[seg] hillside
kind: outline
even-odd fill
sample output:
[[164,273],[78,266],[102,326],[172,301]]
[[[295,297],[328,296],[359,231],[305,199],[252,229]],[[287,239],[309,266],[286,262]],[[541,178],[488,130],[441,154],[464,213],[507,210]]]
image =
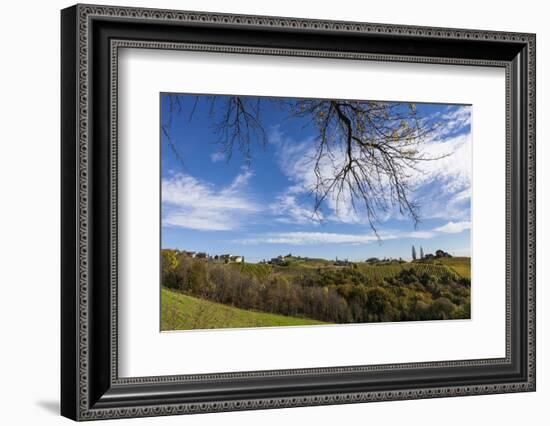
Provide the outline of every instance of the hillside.
[[459,275],[466,278],[471,279],[471,261],[469,257],[448,257],[434,260],[434,264],[436,265],[440,264],[448,267],[453,270]]
[[[413,262],[381,261],[376,263],[356,262],[350,262],[348,265],[340,266],[335,265],[334,262],[322,259],[299,259],[291,258],[285,261],[285,265],[246,265],[249,266],[259,268],[265,272],[263,277],[268,276],[270,271],[289,278],[312,276],[320,277],[324,273],[328,273],[332,271],[343,271],[354,269],[360,271],[369,279],[378,282],[387,279],[396,278],[403,270],[412,270],[418,274],[426,273],[439,278],[447,277],[452,279],[456,279],[462,277],[470,279],[470,258],[466,257],[453,257],[449,258],[439,258],[432,260],[421,260]],[[239,266],[243,272],[246,271],[245,265]]]
[[186,295],[180,292],[162,288],[162,309],[161,330],[178,330],[224,328],[255,327],[268,327],[308,325],[318,325],[327,323],[310,319],[293,317],[260,312],[250,311],[208,301]]
[[163,329],[231,328],[315,324],[317,320],[329,323],[352,323],[470,318],[470,259],[439,256],[420,259],[411,262],[373,258],[366,262],[307,258],[296,256],[279,256],[266,263],[221,262],[205,258],[193,258],[184,253],[164,250],[162,283],[165,288],[177,291],[178,301],[167,298]]

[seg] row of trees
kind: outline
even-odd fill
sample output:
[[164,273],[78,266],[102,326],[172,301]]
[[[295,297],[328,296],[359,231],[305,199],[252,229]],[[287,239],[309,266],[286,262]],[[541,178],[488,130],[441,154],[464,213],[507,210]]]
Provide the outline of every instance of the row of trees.
[[[432,260],[442,258],[447,258],[452,257],[452,255],[440,249],[436,250],[434,254],[429,253],[425,255],[422,246],[420,246],[420,260]],[[412,245],[412,247],[411,252],[413,261],[417,261],[417,254],[416,249],[414,245]]]
[[[413,260],[417,260],[417,254],[416,249],[414,245],[412,245],[412,258]],[[420,246],[420,259],[423,259],[424,257],[424,252],[422,246]]]
[[342,323],[349,322],[348,311],[348,306],[345,299],[333,288],[295,284],[291,283],[286,277],[275,275],[270,276],[262,280],[250,274],[244,273],[233,265],[226,265],[206,262],[180,257],[177,265],[172,269],[163,269],[163,285],[208,300],[245,309],[274,313],[292,316],[302,316],[323,321]]
[[364,279],[358,271],[350,267],[337,272],[340,278],[336,280],[327,272],[326,277],[296,276],[286,276],[280,273],[272,273],[263,278],[242,271],[235,265],[225,265],[179,256],[175,252],[163,250],[162,283],[167,287],[179,290],[191,295],[215,302],[246,309],[293,316],[300,316],[335,323],[350,323],[462,318],[469,318],[469,282],[454,281],[447,277],[443,280],[424,273],[419,275],[412,270],[405,270],[397,277],[378,283],[372,283]]

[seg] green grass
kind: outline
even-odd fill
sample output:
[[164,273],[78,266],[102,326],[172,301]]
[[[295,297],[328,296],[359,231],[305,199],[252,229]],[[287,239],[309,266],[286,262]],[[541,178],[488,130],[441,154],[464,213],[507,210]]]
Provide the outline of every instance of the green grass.
[[360,263],[357,264],[359,269],[369,278],[376,281],[383,281],[381,280],[392,278],[398,275],[402,270],[410,268],[410,265],[405,263],[401,264],[397,262],[391,262],[385,263],[372,264]]
[[454,271],[459,275],[466,278],[471,278],[471,262],[469,257],[451,257],[449,258],[441,258],[436,260],[435,262],[448,267]]
[[419,273],[426,273],[441,278],[446,275],[453,279],[458,276],[470,278],[470,258],[442,258],[432,262],[412,262],[407,263],[387,262],[372,264],[358,263],[358,268],[370,278],[377,281],[381,281],[384,279],[389,279],[395,277],[403,270],[412,268]]
[[259,279],[265,279],[271,274],[272,270],[272,266],[265,264],[241,263],[234,263],[229,265],[237,269],[241,272],[248,274],[255,277]]
[[162,311],[161,330],[180,330],[226,328],[290,326],[328,324],[323,322],[310,319],[279,315],[262,312],[250,311],[208,301],[186,295],[180,292],[162,288],[161,299]]

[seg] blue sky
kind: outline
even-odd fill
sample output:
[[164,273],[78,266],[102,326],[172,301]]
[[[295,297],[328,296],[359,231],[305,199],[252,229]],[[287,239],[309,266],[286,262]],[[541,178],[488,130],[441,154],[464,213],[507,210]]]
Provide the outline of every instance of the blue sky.
[[[263,102],[262,123],[267,135],[267,145],[252,143],[252,160],[249,165],[240,151],[234,148],[229,159],[222,153],[210,114],[219,112],[202,98],[196,105],[194,96],[178,95],[181,109],[169,109],[169,96],[161,94],[161,117],[168,134],[161,132],[162,182],[162,247],[201,251],[213,254],[229,253],[244,255],[247,261],[254,262],[289,253],[302,256],[359,260],[374,256],[410,259],[412,244],[428,253],[440,248],[456,255],[470,255],[471,129],[471,106],[416,103],[417,113],[429,123],[438,123],[438,127],[421,147],[427,156],[445,158],[421,163],[422,170],[410,172],[410,180],[414,190],[409,197],[420,205],[421,223],[415,228],[412,221],[393,210],[381,215],[377,229],[382,240],[377,239],[361,211],[355,211],[345,202],[335,203],[329,200],[322,205],[319,218],[313,215],[314,199],[311,195],[312,171],[310,158],[316,145],[317,130],[300,118],[288,119],[288,114],[275,103]],[[171,147],[172,143],[178,154]]]

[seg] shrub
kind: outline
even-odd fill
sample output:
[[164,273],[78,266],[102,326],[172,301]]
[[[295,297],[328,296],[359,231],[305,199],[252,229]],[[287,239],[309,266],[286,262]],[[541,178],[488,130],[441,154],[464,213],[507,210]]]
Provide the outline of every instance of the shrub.
[[448,299],[444,297],[440,297],[434,301],[430,308],[431,314],[432,319],[439,319],[444,320],[453,318],[456,308],[454,304]]

